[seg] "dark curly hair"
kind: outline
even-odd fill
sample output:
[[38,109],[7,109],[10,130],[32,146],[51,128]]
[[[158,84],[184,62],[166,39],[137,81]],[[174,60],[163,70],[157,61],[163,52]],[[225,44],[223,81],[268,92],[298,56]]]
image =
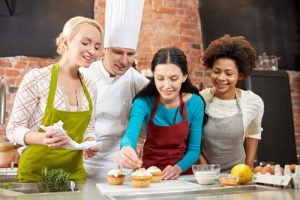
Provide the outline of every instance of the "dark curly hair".
[[229,35],[224,35],[224,36],[213,41],[210,44],[206,50],[203,57],[204,65],[210,70],[213,66],[215,61],[220,58],[226,58],[231,59],[234,61],[238,68],[239,73],[241,73],[245,76],[250,75],[253,70],[255,66],[255,60],[256,54],[255,50],[252,46],[246,39],[245,37],[241,36],[236,36],[232,37]]

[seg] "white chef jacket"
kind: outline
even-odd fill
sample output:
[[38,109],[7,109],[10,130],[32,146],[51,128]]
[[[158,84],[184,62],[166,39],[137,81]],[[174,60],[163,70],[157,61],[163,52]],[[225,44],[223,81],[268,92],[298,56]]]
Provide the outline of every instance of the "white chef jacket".
[[91,78],[96,83],[97,89],[97,99],[95,116],[96,120],[95,128],[96,134],[96,141],[102,146],[100,151],[96,156],[84,161],[85,168],[89,177],[98,178],[105,178],[107,171],[118,166],[115,161],[116,153],[120,147],[120,138],[122,137],[126,130],[129,119],[133,99],[138,92],[150,81],[133,68],[129,68],[125,74],[120,76],[111,77],[104,67],[101,60],[95,62],[88,68],[80,68],[80,71]]

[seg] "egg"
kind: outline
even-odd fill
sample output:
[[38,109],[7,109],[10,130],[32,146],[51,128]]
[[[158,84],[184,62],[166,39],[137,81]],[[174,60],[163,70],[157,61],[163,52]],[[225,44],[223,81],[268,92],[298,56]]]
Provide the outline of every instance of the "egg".
[[293,173],[295,172],[296,164],[290,164],[289,166],[291,170],[292,174]]
[[261,173],[261,171],[263,168],[264,167],[258,166],[254,168],[253,173],[258,174],[256,173]]
[[274,172],[275,174],[275,165],[272,165],[270,166]]
[[263,169],[261,171],[262,174],[269,174],[274,175],[274,171],[271,166],[267,166],[263,167]]

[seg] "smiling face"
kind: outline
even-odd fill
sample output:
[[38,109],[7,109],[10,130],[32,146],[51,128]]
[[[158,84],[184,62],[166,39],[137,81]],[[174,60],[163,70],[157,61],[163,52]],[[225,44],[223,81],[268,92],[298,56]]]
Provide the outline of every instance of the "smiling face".
[[111,47],[105,49],[105,56],[103,61],[105,69],[109,72],[111,76],[115,76],[118,75],[120,76],[124,74],[132,65],[135,59],[135,55],[136,51],[132,49],[126,48],[121,48]]
[[187,79],[187,75],[183,75],[182,71],[181,70],[177,65],[169,63],[165,64],[159,64],[155,67],[154,74],[154,79],[156,87],[160,95],[160,99],[162,103],[169,103],[176,102],[179,98],[179,94],[181,87],[182,83]]
[[98,29],[94,26],[90,24],[81,24],[78,31],[72,38],[66,38],[64,43],[66,51],[67,56],[71,56],[68,58],[74,63],[79,66],[87,67],[98,58],[99,58],[102,48],[101,39],[101,35]]
[[235,91],[237,82],[242,79],[243,76],[239,73],[238,68],[235,63],[234,60],[226,58],[220,58],[216,60],[215,59],[211,72],[211,77],[213,84],[214,85],[216,89],[215,94],[216,97],[223,99],[233,99],[235,96]]

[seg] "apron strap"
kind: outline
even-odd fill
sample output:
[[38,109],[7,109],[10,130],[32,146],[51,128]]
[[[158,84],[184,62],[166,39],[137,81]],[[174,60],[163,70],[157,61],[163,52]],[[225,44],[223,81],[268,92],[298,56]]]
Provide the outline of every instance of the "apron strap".
[[154,116],[155,115],[159,100],[159,96],[158,94],[155,98],[154,104],[150,117],[149,121],[151,121],[152,123]]
[[182,97],[182,93],[180,93],[180,104],[177,109],[176,112],[175,116],[174,117],[173,124],[175,124],[178,112],[180,108],[181,108],[183,119],[183,120],[187,120],[187,116],[186,111],[185,102],[184,102]]
[[92,111],[93,109],[92,101],[89,93],[84,81],[83,80],[83,79],[80,73],[79,74],[80,80],[85,94],[89,104],[89,110]]
[[55,63],[52,68],[50,84],[49,92],[48,97],[47,103],[46,110],[52,109],[53,107],[55,95],[55,93],[57,85],[58,68],[58,63]]
[[[187,120],[187,115],[185,103],[183,100],[182,95],[182,93],[180,93],[180,104],[176,111],[176,113],[174,119],[173,124],[175,124],[176,119],[178,111],[180,107],[182,111],[183,120]],[[159,101],[159,95],[155,97],[154,105],[151,113],[149,121],[153,121]]]
[[[240,111],[242,111],[241,103],[239,99],[239,95],[238,94],[237,89],[235,89],[235,99],[237,103],[237,105]],[[215,88],[212,88],[211,91],[212,91],[211,95],[212,97],[208,100],[209,104],[213,101],[213,99],[215,96]],[[206,111],[207,109],[208,105],[207,107],[206,105]]]
[[[52,68],[51,78],[49,91],[47,103],[46,110],[54,108],[53,107],[54,101],[56,89],[57,87],[58,67],[58,63],[55,63]],[[83,80],[82,76],[79,74],[80,81],[87,99],[89,103],[89,110],[92,111],[93,107],[91,98],[86,86],[85,82]]]

